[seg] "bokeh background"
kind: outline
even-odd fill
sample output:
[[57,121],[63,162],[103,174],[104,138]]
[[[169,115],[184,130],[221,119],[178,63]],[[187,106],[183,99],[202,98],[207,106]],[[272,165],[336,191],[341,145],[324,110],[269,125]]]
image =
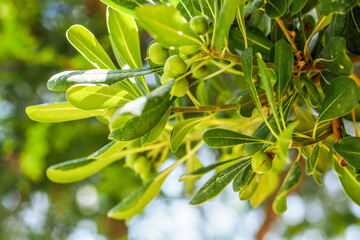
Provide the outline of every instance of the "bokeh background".
[[[272,216],[265,221],[267,212],[266,206],[251,210],[247,202],[240,202],[237,195],[228,188],[219,197],[200,206],[188,206],[189,198],[184,195],[184,186],[177,180],[185,169],[179,168],[174,171],[165,182],[160,196],[150,203],[143,213],[127,222],[111,220],[106,217],[107,211],[125,196],[139,187],[142,183],[132,170],[123,166],[123,160],[113,164],[94,176],[77,183],[63,185],[50,182],[45,175],[47,166],[67,160],[88,155],[107,143],[107,127],[94,119],[56,124],[33,123],[25,114],[25,106],[64,100],[64,95],[47,90],[46,81],[54,74],[64,70],[79,69],[89,69],[93,67],[66,41],[65,32],[72,24],[81,24],[91,30],[106,50],[111,54],[105,19],[105,5],[97,0],[0,0],[0,240],[39,239],[103,240],[108,239],[165,239],[215,239],[253,239],[262,227],[271,226],[264,239],[360,239],[360,208],[347,199],[335,174],[330,170],[324,177],[324,186],[319,188],[311,178],[304,179],[301,187],[288,197],[288,210],[280,217]],[[216,153],[203,147],[197,156],[206,165],[216,161]],[[197,186],[205,182],[212,173],[201,178]],[[140,32],[144,43],[148,41],[146,33]],[[175,159],[170,158],[163,166],[171,164]]]

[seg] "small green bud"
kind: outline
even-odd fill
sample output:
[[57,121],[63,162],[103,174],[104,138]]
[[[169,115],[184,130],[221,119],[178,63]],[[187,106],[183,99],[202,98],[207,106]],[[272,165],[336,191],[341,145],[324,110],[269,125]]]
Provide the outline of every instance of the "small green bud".
[[264,152],[258,152],[252,156],[252,167],[253,171],[260,174],[264,174],[270,171],[270,170],[272,166],[272,161],[268,155]]
[[189,88],[189,86],[188,81],[184,78],[182,78],[174,83],[174,85],[173,85],[170,93],[175,96],[177,97],[181,97],[185,95],[187,92]]
[[179,55],[173,55],[166,60],[164,68],[164,72],[169,76],[172,77],[176,77],[186,72],[187,68],[187,65]]
[[196,34],[201,35],[206,34],[208,32],[209,28],[207,20],[204,16],[194,16],[190,21],[190,27]]
[[168,50],[159,43],[155,43],[151,45],[148,51],[149,51],[149,56],[152,62],[158,65],[164,65],[166,61],[169,56],[169,54]]

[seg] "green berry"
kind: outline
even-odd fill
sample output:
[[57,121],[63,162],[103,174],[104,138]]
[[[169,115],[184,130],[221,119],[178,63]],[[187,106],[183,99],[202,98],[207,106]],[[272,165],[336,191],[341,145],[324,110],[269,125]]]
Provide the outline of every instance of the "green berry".
[[181,54],[188,56],[194,54],[199,51],[199,46],[195,45],[183,45],[182,47],[181,45],[179,49]]
[[[208,75],[208,68],[205,66],[201,66],[201,67],[193,72],[192,75],[194,78],[199,79],[204,77]],[[198,64],[193,64],[191,67],[191,69],[195,68],[197,65]]]
[[270,171],[270,170],[272,166],[272,161],[268,155],[264,152],[258,152],[252,156],[252,167],[253,171],[260,174],[264,174]]
[[169,56],[169,53],[167,49],[160,44],[159,43],[155,43],[151,45],[148,51],[149,51],[149,56],[152,62],[158,65],[164,65],[166,61]]
[[150,168],[150,164],[148,160],[143,156],[141,156],[137,158],[133,168],[137,175],[138,174],[145,173],[149,172]]
[[194,16],[190,21],[190,26],[191,28],[196,34],[201,35],[206,34],[208,32],[209,28],[207,20],[204,16]]
[[174,80],[174,78],[170,76],[165,72],[165,74],[164,72],[161,78],[161,84],[164,84],[169,81]]
[[182,78],[174,83],[173,88],[172,86],[171,94],[177,97],[181,97],[185,95],[187,92],[189,88],[189,86],[188,81],[184,78]]
[[125,158],[125,162],[126,166],[132,169],[134,169],[134,168],[136,161],[138,155],[136,154],[128,154]]
[[166,60],[164,68],[164,72],[167,73],[168,76],[172,77],[176,77],[186,72],[187,68],[187,66],[186,64],[179,55],[173,55]]

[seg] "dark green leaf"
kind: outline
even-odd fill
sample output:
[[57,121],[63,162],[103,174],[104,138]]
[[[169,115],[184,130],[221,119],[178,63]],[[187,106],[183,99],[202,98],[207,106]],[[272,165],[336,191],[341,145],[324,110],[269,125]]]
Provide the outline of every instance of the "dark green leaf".
[[295,14],[301,11],[301,10],[305,5],[307,1],[308,0],[291,0],[289,7],[290,12],[293,14]]
[[215,16],[215,4],[217,4],[217,1],[215,0],[199,0],[195,1],[192,1],[196,8],[201,12],[202,12],[210,19],[214,22]]
[[307,96],[309,97],[310,101],[312,107],[316,108],[320,106],[321,102],[321,98],[320,94],[317,89],[315,85],[312,81],[305,77],[301,79],[302,80],[307,90]]
[[209,179],[199,190],[195,195],[191,201],[190,204],[195,205],[197,205],[205,202],[213,198],[219,194],[233,179],[235,177],[247,166],[248,162],[239,162],[219,172]]
[[110,58],[94,36],[89,30],[84,27],[80,25],[73,25],[67,30],[66,34],[67,38],[72,45],[94,66],[99,69],[117,69],[113,63]]
[[353,65],[349,57],[346,52],[346,42],[344,38],[337,36],[333,37],[332,37],[326,46],[321,52],[318,59],[317,60],[323,65],[331,72],[337,75],[349,75],[351,74],[353,69]]
[[286,199],[287,195],[291,190],[297,186],[300,180],[302,172],[299,163],[296,161],[292,166],[283,183],[281,188],[277,194],[277,195],[273,203],[273,209],[275,213],[280,214],[287,210]]
[[[237,109],[239,114],[244,117],[250,118],[252,115],[254,108],[255,110],[255,105],[250,94],[250,93],[247,92],[247,93],[239,97],[237,101]],[[259,89],[258,91],[258,95],[260,100],[264,98],[266,96],[265,93],[262,89]]]
[[30,119],[40,122],[61,122],[70,121],[88,118],[96,116],[101,116],[105,114],[105,110],[92,110],[90,111],[77,108],[67,102],[63,102],[61,103],[54,103],[46,104],[31,106],[26,108],[26,112]]
[[65,71],[57,74],[51,77],[48,81],[47,86],[49,90],[56,91],[65,91],[72,86],[76,84],[82,83],[105,84],[113,84],[132,77],[147,75],[153,73],[157,72],[162,70],[162,68],[141,68],[139,69],[113,70],[91,70],[69,71]]
[[140,23],[143,28],[153,35],[156,40],[161,43],[168,47],[172,46],[177,47],[184,45],[197,45],[201,44],[199,37],[191,30],[189,25],[185,19],[181,14],[176,8],[165,5],[157,5],[155,6],[148,6],[136,9],[136,16],[140,19]]
[[333,144],[332,149],[339,155],[348,163],[356,169],[360,169],[360,137],[350,137],[350,136],[342,139],[338,141]]
[[359,89],[357,85],[353,79],[343,76],[341,76],[334,79],[327,95],[326,96],[317,120],[316,125],[322,122],[340,117],[346,114],[352,110],[357,104],[359,100]]
[[172,85],[172,81],[156,89],[147,95],[136,99],[124,105],[124,106],[114,113],[109,127],[113,130],[109,137],[112,139],[120,141],[126,141],[135,139],[143,136],[154,128],[168,110],[176,98],[174,97],[170,100],[170,92]]
[[265,142],[267,141],[257,138],[256,138],[238,133],[230,130],[222,129],[211,129],[204,133],[202,137],[206,144],[210,147],[215,148],[219,148],[232,146],[240,144],[253,143],[258,143]]
[[197,11],[194,5],[196,5],[197,1],[185,0],[169,0],[169,2],[181,12],[182,16],[184,16],[189,22],[191,18],[197,15]]
[[331,13],[346,13],[357,4],[358,0],[335,0],[337,1],[329,0],[320,0],[320,4],[325,15],[329,15]]
[[162,133],[168,121],[169,117],[171,113],[171,108],[168,109],[168,110],[163,116],[153,129],[148,133],[141,138],[141,144],[144,145],[148,143],[150,143],[156,140]]
[[246,187],[252,181],[256,174],[252,172],[252,168],[250,163],[243,171],[234,178],[233,183],[233,189],[236,193],[237,192]]
[[316,145],[312,151],[310,155],[306,160],[306,174],[308,175],[313,174],[316,168],[316,165],[318,161],[319,157],[320,150],[320,146],[318,145]]
[[264,4],[264,0],[254,0],[250,1],[247,5],[245,9],[244,16],[245,14],[245,17],[251,13],[257,10],[263,6]]
[[265,7],[265,11],[267,15],[271,18],[275,18],[280,17],[286,12],[287,8],[287,1],[285,0],[267,0]]
[[341,167],[335,159],[333,157],[333,167],[334,169],[337,173],[342,186],[347,196],[355,203],[360,206],[360,183],[356,178],[356,174],[353,168],[349,166],[345,167]]

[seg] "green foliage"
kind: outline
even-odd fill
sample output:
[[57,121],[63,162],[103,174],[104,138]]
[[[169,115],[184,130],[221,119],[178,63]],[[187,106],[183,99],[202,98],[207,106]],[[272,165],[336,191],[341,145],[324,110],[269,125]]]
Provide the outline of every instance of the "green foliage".
[[[356,43],[359,10],[354,1],[342,2],[324,1],[290,1],[288,10],[287,1],[232,0],[218,1],[180,1],[172,0],[167,4],[152,4],[147,1],[102,1],[110,6],[107,10],[107,25],[113,51],[121,69],[116,69],[110,58],[92,34],[82,26],[75,25],[68,30],[67,36],[72,45],[92,64],[101,69],[69,71],[54,75],[48,82],[48,89],[55,91],[65,91],[68,102],[27,107],[27,113],[31,119],[43,122],[58,122],[87,118],[95,116],[109,127],[112,142],[90,156],[54,165],[47,170],[47,175],[52,181],[64,183],[78,181],[91,175],[112,163],[126,157],[126,165],[140,175],[145,184],[127,197],[109,212],[109,218],[126,219],[142,212],[145,207],[160,191],[161,185],[174,168],[185,162],[186,172],[179,180],[186,181],[187,191],[200,176],[213,170],[218,170],[200,189],[193,197],[191,204],[201,204],[217,196],[233,180],[233,191],[238,192],[240,200],[249,200],[253,207],[259,206],[279,189],[272,205],[275,212],[281,215],[286,209],[286,197],[298,184],[302,175],[302,160],[306,161],[306,173],[313,176],[318,185],[323,184],[319,174],[325,174],[331,164],[337,173],[346,193],[355,203],[360,204],[358,193],[359,184],[354,173],[360,168],[357,158],[359,154],[358,138],[348,137],[334,119],[344,117],[359,105],[359,90],[356,76],[352,75],[354,63],[360,62]],[[204,141],[209,148],[215,148],[222,160],[203,168],[195,154]],[[146,54],[150,67],[143,66],[137,24],[150,34],[154,39]],[[180,160],[158,174],[158,169],[167,158],[171,150]],[[345,168],[334,161],[335,153],[351,165]],[[144,76],[154,74],[157,85],[152,85]],[[298,153],[296,159],[288,152],[296,148]],[[309,14],[317,14],[317,23]],[[331,32],[326,30],[330,24]],[[268,17],[260,19],[266,13]]]

